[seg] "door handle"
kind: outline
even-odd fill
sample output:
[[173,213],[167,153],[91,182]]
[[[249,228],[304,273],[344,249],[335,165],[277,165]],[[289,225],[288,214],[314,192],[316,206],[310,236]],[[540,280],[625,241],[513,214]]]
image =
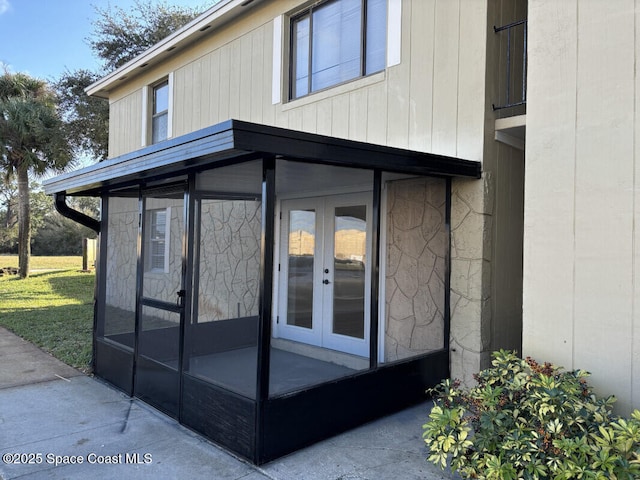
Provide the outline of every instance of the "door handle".
[[184,306],[183,299],[185,298],[186,294],[186,290],[183,289],[176,292],[177,297],[176,304],[178,307],[182,307]]

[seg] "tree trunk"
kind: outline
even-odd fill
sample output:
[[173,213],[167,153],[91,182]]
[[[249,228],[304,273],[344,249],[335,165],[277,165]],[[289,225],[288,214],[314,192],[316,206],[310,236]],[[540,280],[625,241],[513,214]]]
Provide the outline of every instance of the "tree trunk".
[[19,274],[22,279],[29,277],[30,247],[31,238],[30,227],[30,213],[29,190],[29,181],[27,168],[19,167],[16,170],[17,175],[18,193],[18,217],[19,215],[18,236]]

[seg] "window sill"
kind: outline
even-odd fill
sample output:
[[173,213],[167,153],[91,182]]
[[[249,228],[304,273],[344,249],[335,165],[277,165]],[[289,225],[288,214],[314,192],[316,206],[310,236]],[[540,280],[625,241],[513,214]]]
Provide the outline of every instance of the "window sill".
[[150,269],[152,270],[147,270],[144,272],[146,276],[155,277],[163,277],[167,275],[169,273],[168,270],[160,269]]
[[282,111],[286,111],[337,96],[357,90],[385,81],[386,77],[386,70],[363,77],[322,90],[310,94],[299,98],[290,100],[282,105]]

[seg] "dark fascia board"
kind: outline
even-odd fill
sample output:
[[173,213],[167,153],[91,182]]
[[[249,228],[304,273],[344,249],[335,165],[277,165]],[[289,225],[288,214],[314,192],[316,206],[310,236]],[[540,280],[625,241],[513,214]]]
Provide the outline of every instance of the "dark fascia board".
[[228,120],[219,124],[123,155],[74,172],[55,177],[44,182],[45,193],[50,194],[64,192],[69,195],[96,194],[109,189],[184,173],[191,170],[205,169],[269,155],[303,161],[355,168],[376,169],[393,172],[422,175],[455,176],[481,178],[481,166],[479,162],[342,139],[235,120]]
[[58,176],[43,182],[45,193],[50,194],[65,192],[70,195],[89,194],[96,194],[104,190],[122,186],[184,170],[196,163],[204,165],[226,159],[238,157],[248,153],[235,151],[233,144],[232,120],[208,128],[172,139],[111,159],[101,162],[79,170]]
[[268,152],[278,156],[318,163],[354,168],[377,169],[399,173],[446,176],[459,176],[475,178],[481,178],[481,166],[480,162],[433,154],[349,140],[240,121],[233,120],[235,147],[240,150]]

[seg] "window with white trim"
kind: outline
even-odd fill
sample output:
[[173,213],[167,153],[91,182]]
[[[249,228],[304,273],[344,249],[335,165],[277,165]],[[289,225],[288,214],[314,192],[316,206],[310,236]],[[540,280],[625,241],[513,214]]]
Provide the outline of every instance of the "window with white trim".
[[142,106],[142,146],[145,146],[157,143],[172,137],[172,129],[173,75],[171,72],[168,76],[154,84],[143,87]]
[[151,127],[151,143],[154,144],[159,142],[168,138],[169,101],[169,84],[168,79],[154,86],[152,90],[152,104]]
[[168,272],[168,257],[169,247],[168,220],[170,217],[170,208],[151,210],[147,211],[148,219],[147,240],[146,253],[145,270],[149,272]]
[[329,0],[309,8],[291,18],[291,56],[290,79],[290,98],[293,99],[361,77],[384,70],[386,64],[387,30],[387,0]]

